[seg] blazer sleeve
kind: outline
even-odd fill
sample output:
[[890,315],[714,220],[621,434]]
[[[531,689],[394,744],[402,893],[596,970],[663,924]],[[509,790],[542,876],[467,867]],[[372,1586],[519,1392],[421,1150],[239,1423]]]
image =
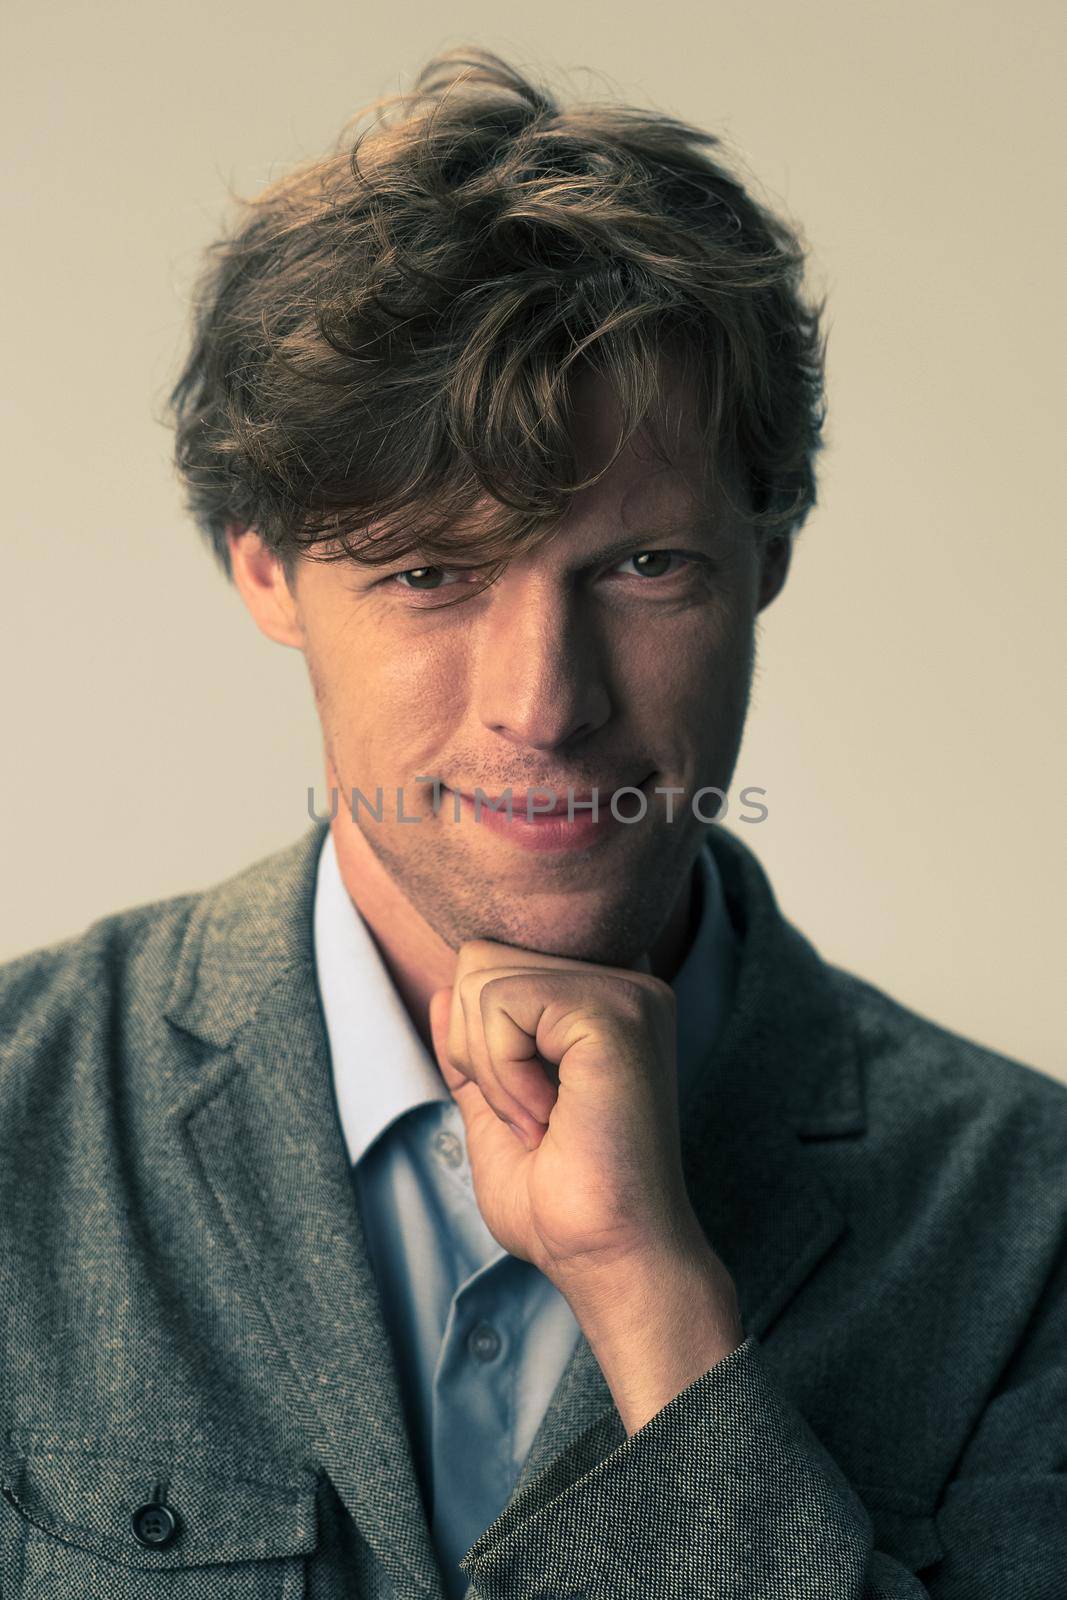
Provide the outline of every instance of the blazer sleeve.
[[777,1384],[755,1338],[749,1337],[604,1458],[596,1461],[586,1434],[530,1482],[469,1550],[459,1565],[470,1583],[465,1600],[578,1600],[752,1600],[758,1596],[824,1600],[1058,1600],[1067,1563],[1067,1349],[1064,1339],[1066,1297],[1061,1293],[1040,1318],[986,1410],[935,1512],[932,1548],[910,1565],[876,1546],[871,1516],[837,1464]]

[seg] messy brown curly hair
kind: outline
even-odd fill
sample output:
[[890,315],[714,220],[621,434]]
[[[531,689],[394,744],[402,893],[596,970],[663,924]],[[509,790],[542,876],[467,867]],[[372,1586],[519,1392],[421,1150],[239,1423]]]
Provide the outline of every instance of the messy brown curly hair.
[[722,140],[663,114],[616,104],[561,105],[487,49],[463,47],[438,53],[418,74],[411,92],[378,99],[347,122],[331,154],[302,163],[242,205],[240,224],[214,245],[194,292],[193,344],[168,402],[167,420],[176,426],[175,460],[191,514],[229,575],[228,528],[253,528],[291,572],[298,555],[384,564],[416,551],[427,561],[494,570],[548,536],[574,494],[608,470],[580,479],[572,429],[573,384],[589,370],[609,380],[620,404],[617,455],[640,426],[647,434],[670,409],[662,388],[662,354],[676,361],[711,484],[723,491],[740,464],[745,520],[760,540],[793,535],[816,501],[814,462],[824,424],[822,309],[803,295],[804,252],[794,231],[746,192],[739,180],[709,154]]

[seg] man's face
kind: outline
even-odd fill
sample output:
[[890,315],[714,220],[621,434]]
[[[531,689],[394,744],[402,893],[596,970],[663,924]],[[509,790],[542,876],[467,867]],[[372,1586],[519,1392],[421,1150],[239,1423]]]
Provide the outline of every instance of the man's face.
[[[664,467],[640,441],[625,451],[602,480],[576,497],[552,539],[510,563],[491,586],[452,606],[439,603],[463,593],[464,573],[438,566],[412,580],[417,554],[380,568],[346,561],[297,563],[292,598],[324,735],[328,784],[339,789],[337,828],[355,828],[421,917],[453,947],[477,937],[611,965],[631,964],[665,925],[707,831],[691,799],[705,785],[728,791],[740,745],[752,674],[761,567],[751,532],[731,519],[723,502],[700,514],[689,467]],[[476,819],[467,801],[457,822],[455,791],[473,796],[478,786],[489,796],[511,789],[514,816],[526,817],[526,790],[547,785],[562,800],[597,789],[603,816],[616,789],[639,785],[648,801],[642,820],[596,828],[594,841],[579,848],[534,849]],[[607,391],[583,389],[579,423],[580,463],[604,460],[615,435]],[[374,804],[383,789],[380,823],[361,802],[352,821],[352,789]],[[619,799],[619,813],[635,817],[640,803],[633,794]],[[716,816],[717,796],[699,801],[705,819]],[[443,785],[435,812],[433,785],[416,777],[438,777]],[[397,817],[396,789],[403,790],[403,816]],[[655,787],[682,790],[670,798]]]

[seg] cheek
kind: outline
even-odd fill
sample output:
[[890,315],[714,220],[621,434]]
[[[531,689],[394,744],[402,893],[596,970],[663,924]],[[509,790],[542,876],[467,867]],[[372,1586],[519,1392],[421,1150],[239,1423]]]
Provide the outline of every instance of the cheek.
[[674,782],[724,784],[726,768],[734,761],[745,718],[750,678],[749,651],[744,634],[721,635],[705,628],[662,652],[654,670],[650,668],[651,689],[636,687],[639,722],[647,737],[647,749],[657,755],[663,768],[676,774]]
[[730,613],[713,606],[674,615],[636,641],[633,630],[616,655],[620,681],[628,704],[638,709],[650,727],[677,728],[689,725],[696,734],[704,723],[715,720],[716,712],[733,703],[747,670],[748,648],[744,629]]
[[[416,770],[427,770],[424,758],[440,750],[463,717],[465,672],[463,652],[445,641],[389,639],[388,644],[380,638],[356,662],[352,662],[335,688],[342,711],[342,735],[350,750],[358,749],[368,756],[379,756],[398,768],[410,761],[423,762]],[[404,781],[390,772],[380,782]]]

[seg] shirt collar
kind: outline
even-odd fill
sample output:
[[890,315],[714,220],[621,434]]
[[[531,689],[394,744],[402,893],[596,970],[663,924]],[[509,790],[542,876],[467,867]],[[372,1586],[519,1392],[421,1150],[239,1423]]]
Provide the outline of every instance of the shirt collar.
[[[318,863],[313,922],[316,971],[330,1053],[339,1117],[350,1160],[354,1166],[386,1129],[407,1111],[431,1101],[453,1102],[435,1061],[425,1047],[390,976],[371,933],[351,901],[340,874],[332,833],[327,830]],[[724,1020],[732,996],[736,957],[735,942],[715,858],[706,843],[697,857],[701,898],[697,931],[673,984],[677,1007],[679,1095],[683,1104],[700,1076],[712,1042]]]

